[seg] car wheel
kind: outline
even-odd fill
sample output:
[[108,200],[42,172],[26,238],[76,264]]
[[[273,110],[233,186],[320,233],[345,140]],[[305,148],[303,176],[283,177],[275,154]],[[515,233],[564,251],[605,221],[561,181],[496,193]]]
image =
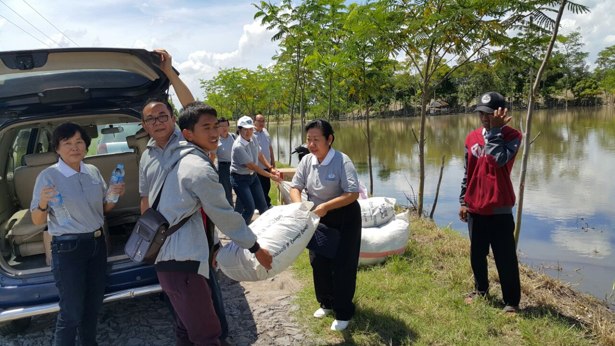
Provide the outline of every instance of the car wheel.
[[13,320],[0,324],[0,334],[2,335],[15,334],[20,333],[26,330],[30,326],[32,319],[31,317],[24,318]]

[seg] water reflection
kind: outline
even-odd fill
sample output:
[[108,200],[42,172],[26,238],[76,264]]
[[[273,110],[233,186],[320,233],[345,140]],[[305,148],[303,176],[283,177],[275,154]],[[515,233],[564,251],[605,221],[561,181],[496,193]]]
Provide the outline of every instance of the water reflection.
[[[605,108],[564,111],[542,111],[534,114],[533,134],[541,133],[533,145],[527,175],[523,227],[519,248],[522,253],[522,260],[531,264],[558,263],[564,270],[577,271],[581,262],[584,273],[578,287],[602,298],[611,291],[615,275],[615,219],[615,186],[612,172],[615,172],[615,113],[612,108]],[[457,219],[460,182],[463,174],[463,143],[468,132],[481,125],[476,115],[464,115],[429,117],[427,123],[425,202],[426,210],[430,210],[434,195],[442,156],[445,156],[444,174],[435,219],[441,225],[448,225],[467,235],[466,225]],[[399,203],[407,204],[407,197],[413,195],[412,187],[418,187],[418,148],[412,129],[418,134],[419,119],[371,120],[374,185],[374,195],[395,197]],[[354,161],[362,181],[369,184],[365,121],[349,121],[334,124],[336,135],[334,147],[348,154]],[[293,147],[302,143],[299,126],[294,130],[292,142],[288,138],[288,125],[269,125],[280,161],[288,163],[289,143]],[[517,111],[513,115],[513,126],[519,128],[525,113]],[[521,160],[520,155],[513,171],[513,183],[517,186]],[[292,165],[297,165],[296,157],[292,157]]]

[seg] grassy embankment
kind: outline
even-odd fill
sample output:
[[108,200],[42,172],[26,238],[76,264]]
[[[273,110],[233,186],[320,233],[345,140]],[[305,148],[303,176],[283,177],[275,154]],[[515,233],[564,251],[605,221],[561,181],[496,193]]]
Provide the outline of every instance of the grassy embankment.
[[469,241],[454,231],[440,229],[429,221],[413,219],[411,223],[411,236],[405,254],[389,258],[384,265],[359,269],[355,298],[357,312],[347,331],[341,333],[328,330],[333,318],[316,319],[310,316],[318,307],[314,296],[309,263],[305,252],[293,266],[294,273],[304,285],[297,298],[299,320],[324,344],[387,345],[429,344],[446,345],[588,345],[592,344],[615,345],[615,314],[595,298],[576,292],[568,286],[525,267],[521,268],[522,292],[521,311],[517,314],[502,313],[501,295],[494,263],[490,258],[491,297],[466,306],[462,298],[472,287],[472,275],[469,263]]

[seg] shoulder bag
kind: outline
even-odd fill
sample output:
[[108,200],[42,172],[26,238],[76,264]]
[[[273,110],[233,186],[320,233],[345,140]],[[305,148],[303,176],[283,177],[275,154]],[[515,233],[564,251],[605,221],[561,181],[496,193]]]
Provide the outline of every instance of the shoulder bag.
[[127,256],[135,262],[153,264],[157,257],[159,252],[167,237],[176,232],[179,228],[185,224],[192,215],[188,216],[175,225],[170,227],[169,223],[163,215],[156,210],[164,184],[164,182],[151,208],[149,208],[139,217],[125,246],[124,250]]

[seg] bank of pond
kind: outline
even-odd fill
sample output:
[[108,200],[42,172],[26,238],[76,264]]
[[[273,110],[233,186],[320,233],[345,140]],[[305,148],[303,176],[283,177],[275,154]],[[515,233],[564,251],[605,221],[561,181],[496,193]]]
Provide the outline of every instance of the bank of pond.
[[473,280],[469,259],[469,241],[451,229],[441,229],[429,220],[412,218],[410,222],[410,238],[403,253],[389,257],[383,264],[360,267],[357,279],[357,290],[355,296],[357,311],[347,331],[342,333],[330,331],[328,327],[332,318],[314,319],[311,314],[316,308],[312,283],[311,269],[305,250],[293,267],[293,271],[303,285],[297,299],[299,308],[295,315],[313,333],[315,344],[398,345],[423,344],[456,345],[595,345],[615,345],[615,313],[603,302],[591,296],[579,292],[565,284],[521,264],[522,299],[519,313],[513,314],[502,313],[501,295],[494,263],[490,257],[490,295],[469,305],[464,303],[464,297],[473,287]]

